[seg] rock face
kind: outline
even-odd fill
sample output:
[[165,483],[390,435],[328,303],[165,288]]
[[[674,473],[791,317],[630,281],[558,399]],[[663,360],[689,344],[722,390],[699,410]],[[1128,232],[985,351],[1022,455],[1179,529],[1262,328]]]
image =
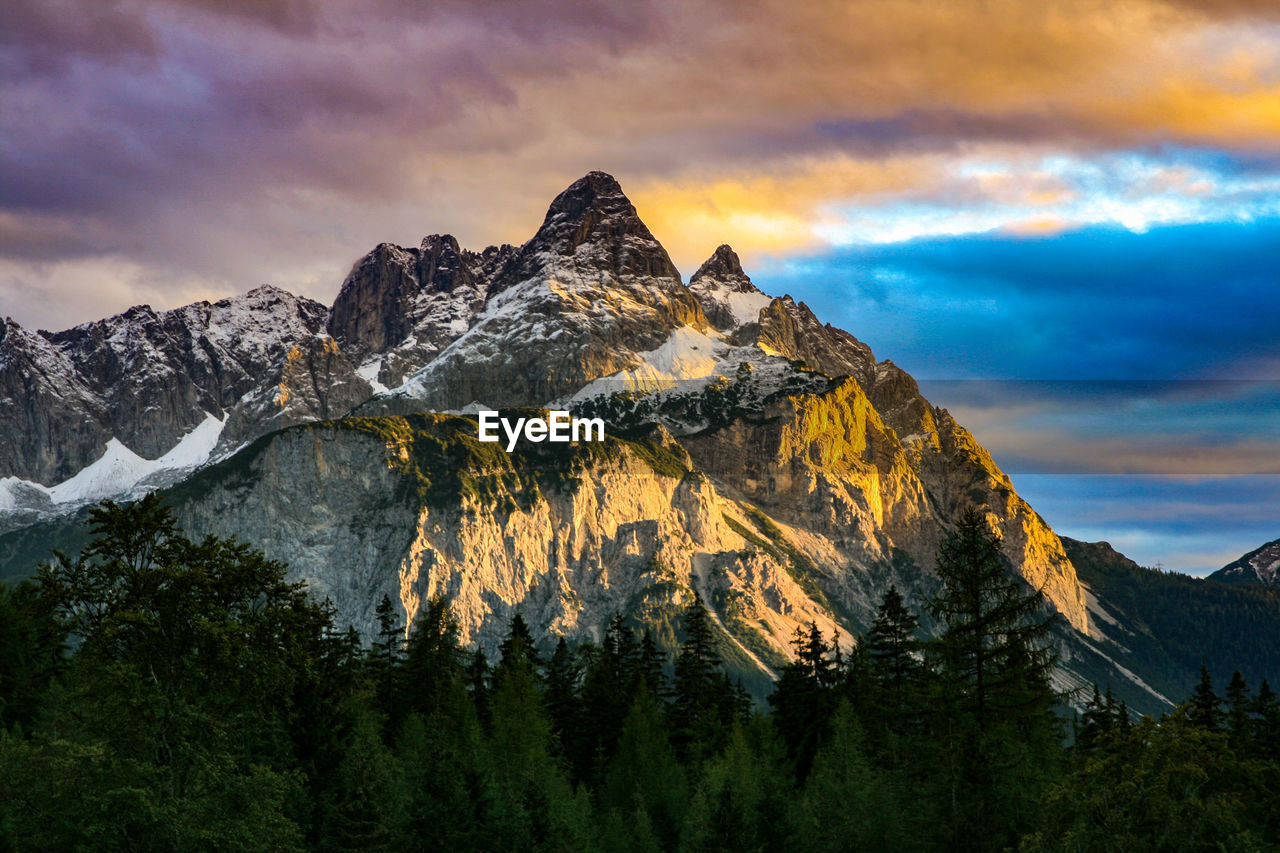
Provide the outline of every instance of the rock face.
[[[75,490],[43,489],[83,470],[109,447],[122,460],[147,465],[198,429],[219,428],[213,458],[225,457],[170,491],[189,533],[235,535],[279,558],[336,605],[340,619],[368,633],[383,593],[398,601],[410,620],[430,595],[446,595],[457,609],[466,639],[492,647],[517,608],[535,629],[595,636],[615,611],[660,620],[696,592],[702,594],[744,665],[766,673],[786,658],[793,629],[813,621],[844,636],[867,627],[888,584],[928,592],[936,550],[965,506],[977,505],[1001,534],[1010,569],[1041,589],[1078,637],[1091,633],[1083,590],[1061,543],[969,432],[923,397],[911,377],[851,335],[820,322],[804,304],[759,292],[728,245],[719,247],[686,284],[612,176],[593,171],[558,195],[530,242],[471,253],[449,236],[428,236],[416,249],[382,244],[355,264],[331,309],[266,287],[235,299],[157,314],[146,307],[55,335],[6,325],[0,338],[0,426],[22,438],[0,449],[0,512],[14,519]],[[601,445],[528,445],[511,453],[476,440],[476,421],[446,414],[478,402],[490,407],[556,407],[605,418],[612,436]]]
[[430,235],[416,250],[383,243],[355,264],[339,292],[328,318],[328,330],[353,360],[365,364],[364,377],[386,387],[398,387],[406,376],[422,368],[469,327],[476,312],[484,305],[494,275],[505,268],[515,251],[511,246],[491,247],[480,254],[462,250],[451,235]]
[[779,664],[795,629],[816,620],[828,634],[837,629],[828,604],[816,602],[795,576],[787,542],[761,545],[759,512],[721,495],[711,481],[689,469],[684,451],[660,429],[643,438],[556,450],[532,445],[511,455],[475,441],[475,420],[446,416],[417,415],[404,418],[356,419],[290,429],[258,442],[238,458],[208,471],[179,490],[181,520],[188,530],[247,538],[276,558],[308,566],[307,579],[316,595],[331,598],[341,616],[369,636],[376,628],[374,608],[384,593],[401,604],[409,621],[432,595],[446,595],[459,619],[463,638],[494,652],[517,608],[536,630],[597,638],[615,611],[659,616],[685,606],[695,589],[708,601],[741,657],[768,671]]
[[573,184],[554,200],[539,231],[505,263],[495,267],[496,276],[485,285],[490,297],[468,328],[423,369],[392,394],[374,399],[360,411],[369,414],[400,414],[424,409],[457,410],[476,400],[491,406],[538,405],[572,395],[590,382],[641,366],[640,353],[657,349],[678,329],[704,330],[709,327],[697,297],[685,286],[666,252],[647,229],[615,180],[604,173],[593,172]]
[[323,305],[266,285],[243,296],[210,304],[204,301],[159,314],[146,305],[59,333],[29,332],[6,320],[0,355],[0,431],[17,439],[0,445],[0,474],[48,485],[64,481],[100,457],[112,437],[147,459],[159,458],[211,414],[221,420],[297,342],[322,331],[327,312]]
[[1256,549],[1209,575],[1209,579],[1227,583],[1258,584],[1269,586],[1280,586],[1280,540],[1273,540]]

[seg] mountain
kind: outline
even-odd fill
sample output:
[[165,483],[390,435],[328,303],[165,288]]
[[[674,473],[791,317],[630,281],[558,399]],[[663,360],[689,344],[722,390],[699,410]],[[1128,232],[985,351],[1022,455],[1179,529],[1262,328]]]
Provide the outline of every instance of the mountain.
[[[1147,709],[1153,692],[1174,700],[1186,695],[1196,681],[1202,664],[1208,667],[1221,688],[1234,670],[1239,670],[1251,685],[1268,679],[1274,683],[1280,670],[1280,595],[1275,589],[1249,584],[1229,584],[1141,566],[1113,549],[1108,543],[1086,543],[1063,537],[1062,541],[1087,590],[1094,619],[1090,638],[1080,641],[1089,654],[1100,655],[1129,677],[1112,681],[1117,697],[1127,700],[1132,708]],[[1146,689],[1136,689],[1140,680]]]
[[1269,542],[1249,552],[1210,575],[1209,578],[1217,582],[1240,584],[1260,584],[1274,587],[1280,585],[1280,539]]
[[[31,555],[69,535],[66,513],[90,500],[162,486],[190,535],[234,535],[261,548],[334,603],[340,621],[372,636],[375,605],[385,594],[398,603],[407,624],[434,594],[450,599],[465,640],[492,651],[517,610],[535,631],[599,638],[612,614],[624,612],[670,638],[671,618],[696,592],[707,602],[731,660],[761,691],[789,654],[794,631],[812,622],[845,640],[867,628],[885,591],[895,583],[918,610],[935,587],[935,552],[965,508],[975,504],[1001,534],[1009,569],[1043,592],[1060,615],[1061,685],[1113,681],[1129,686],[1135,707],[1157,709],[1186,692],[1152,686],[1123,642],[1129,628],[1110,611],[1107,596],[1083,582],[1063,542],[1025,501],[973,435],[923,397],[911,376],[846,332],[821,322],[805,304],[759,291],[730,247],[720,245],[686,283],[613,177],[593,171],[560,193],[528,243],[469,252],[450,235],[429,235],[417,248],[380,244],[353,265],[331,309],[266,286],[241,297],[157,313],[145,307],[61,333],[28,332],[9,322],[0,343],[0,422],[24,438],[0,455],[0,576],[29,572]],[[522,443],[511,452],[477,439],[477,407],[528,418],[552,407],[605,420],[608,440],[571,445]]]
[[0,529],[12,528],[81,503],[173,483],[220,451],[225,453],[266,432],[290,424],[343,414],[373,392],[324,332],[328,311],[322,304],[265,285],[242,296],[213,303],[200,302],[159,314],[146,305],[62,332],[28,331],[7,318],[0,333],[0,428],[9,439],[0,448]]

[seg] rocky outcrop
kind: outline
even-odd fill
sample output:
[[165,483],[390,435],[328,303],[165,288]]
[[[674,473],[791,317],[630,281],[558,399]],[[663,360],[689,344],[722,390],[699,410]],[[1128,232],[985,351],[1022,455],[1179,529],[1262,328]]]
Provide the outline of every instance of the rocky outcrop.
[[804,302],[797,304],[788,295],[774,300],[761,312],[755,343],[764,351],[802,362],[831,376],[854,376],[869,387],[874,382],[875,360],[869,347],[846,332],[826,324],[822,324]]
[[221,434],[215,457],[234,449],[267,432],[296,424],[341,417],[368,398],[372,392],[371,384],[356,373],[356,369],[331,336],[317,335],[298,341],[268,369],[258,387],[244,396],[231,411]]
[[[537,632],[599,638],[612,615],[624,611],[655,620],[687,604],[695,589],[706,600],[742,658],[754,661],[765,672],[783,661],[795,629],[815,620],[828,634],[838,629],[819,588],[796,576],[795,555],[805,553],[754,508],[722,496],[707,479],[689,470],[684,452],[659,430],[644,438],[573,447],[531,446],[510,455],[475,441],[475,421],[457,417],[420,415],[406,418],[354,419],[289,429],[257,442],[237,457],[205,471],[173,494],[184,528],[197,534],[234,535],[289,563],[318,596],[332,600],[340,619],[371,637],[376,628],[374,608],[384,594],[399,604],[408,623],[431,596],[445,595],[459,620],[463,640],[494,652],[517,609]],[[774,533],[758,534],[761,524],[773,525]]]
[[0,343],[0,429],[19,438],[0,452],[0,473],[49,485],[63,481],[97,459],[112,437],[147,459],[160,457],[209,416],[222,418],[296,342],[322,331],[327,312],[323,305],[265,285],[242,296],[213,303],[201,302],[163,313],[141,305],[116,316],[56,333],[23,331],[10,322]]
[[426,237],[418,249],[382,244],[356,263],[337,296],[328,319],[328,331],[357,363],[370,363],[367,377],[386,387],[398,387],[408,375],[422,368],[470,326],[472,319],[484,304],[494,277],[508,265],[515,251],[511,246],[491,247],[480,254],[461,249],[453,236],[433,235]]
[[52,344],[45,335],[25,330],[8,318],[0,327],[0,433],[6,437],[0,444],[0,474],[51,484],[68,478],[93,460],[110,437],[109,426],[110,416],[104,402],[77,372],[66,352]]
[[[728,245],[720,245],[707,261],[703,263],[690,279],[689,288],[697,296],[708,319],[715,328],[723,332],[731,332],[741,327],[752,328],[752,324],[758,324],[761,309],[769,304],[770,298],[757,289],[743,270],[737,255]],[[752,343],[748,334],[741,335],[743,342]]]

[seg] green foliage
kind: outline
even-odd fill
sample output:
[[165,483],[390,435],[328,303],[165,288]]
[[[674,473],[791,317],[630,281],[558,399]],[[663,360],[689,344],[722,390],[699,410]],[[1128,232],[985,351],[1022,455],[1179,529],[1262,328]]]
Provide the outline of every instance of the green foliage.
[[680,613],[653,603],[641,619],[613,618],[599,643],[550,642],[515,613],[495,666],[461,646],[459,627],[443,597],[428,601],[405,636],[389,598],[379,606],[380,630],[368,649],[332,626],[331,611],[285,580],[284,567],[233,541],[187,541],[163,505],[153,497],[128,508],[108,503],[92,511],[90,543],[75,558],[58,555],[33,583],[0,593],[0,850],[390,850],[509,851],[970,850],[1271,850],[1280,845],[1280,820],[1273,794],[1280,782],[1280,703],[1265,680],[1255,692],[1238,672],[1219,696],[1206,666],[1199,686],[1169,718],[1135,721],[1110,691],[1093,690],[1071,748],[1064,747],[1040,642],[1045,621],[1035,596],[1004,571],[995,539],[978,518],[966,516],[940,554],[941,591],[932,600],[942,636],[926,642],[896,587],[886,594],[870,630],[846,653],[814,625],[801,632],[774,688],[770,714],[756,713],[724,668],[738,647],[697,597]]
[[[1215,675],[1224,680],[1237,668],[1248,682],[1257,683],[1280,672],[1280,642],[1258,640],[1280,636],[1280,591],[1252,585],[1232,585],[1138,566],[1101,543],[1092,544],[1063,539],[1064,546],[1081,579],[1105,603],[1109,612],[1126,626],[1113,643],[1103,646],[1106,653],[1131,669],[1140,666],[1144,680],[1167,697],[1184,696],[1197,685],[1202,662]],[[1139,695],[1129,695],[1130,702],[1139,702]]]
[[1228,748],[1226,736],[1192,723],[1182,710],[1160,724],[1148,717],[1062,781],[1053,784],[1046,793],[1043,828],[1023,839],[1022,851],[1133,850],[1162,851],[1247,851],[1277,849],[1273,794],[1278,767],[1236,754]]
[[843,702],[833,714],[830,737],[817,755],[801,800],[799,848],[817,853],[857,850],[893,851],[919,849],[908,836],[907,801],[893,779],[875,767],[865,747],[865,739],[858,716],[849,703]]

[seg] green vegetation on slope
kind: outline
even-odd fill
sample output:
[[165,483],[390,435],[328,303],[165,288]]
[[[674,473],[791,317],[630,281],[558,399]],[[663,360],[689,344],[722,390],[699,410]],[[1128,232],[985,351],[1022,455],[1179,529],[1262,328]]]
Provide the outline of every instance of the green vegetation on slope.
[[1182,574],[1141,567],[1103,543],[1085,543],[1063,537],[1063,544],[1082,581],[1093,591],[1105,609],[1125,627],[1121,630],[1100,621],[1099,628],[1124,649],[1108,647],[1106,652],[1137,671],[1159,691],[1170,697],[1184,696],[1197,682],[1202,661],[1221,680],[1237,668],[1252,684],[1280,673],[1280,590],[1196,579]]

